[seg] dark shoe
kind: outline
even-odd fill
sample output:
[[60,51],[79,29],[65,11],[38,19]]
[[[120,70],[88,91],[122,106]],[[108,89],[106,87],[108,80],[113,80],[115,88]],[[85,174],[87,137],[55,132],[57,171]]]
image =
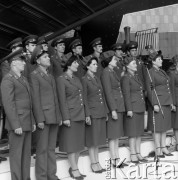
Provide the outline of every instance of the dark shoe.
[[94,170],[92,167],[93,165],[98,164],[98,162],[96,163],[91,163],[91,167],[92,172],[97,173],[102,173],[104,171],[100,170]]
[[0,161],[7,161],[7,158],[3,157],[0,156]]
[[73,170],[72,170],[71,166],[69,169],[69,173],[72,179],[73,178],[77,180],[83,180],[84,176],[83,178],[82,175],[75,177],[72,172],[73,171],[77,171],[79,169]]
[[157,155],[157,157],[161,158],[165,158],[165,156],[163,155]]

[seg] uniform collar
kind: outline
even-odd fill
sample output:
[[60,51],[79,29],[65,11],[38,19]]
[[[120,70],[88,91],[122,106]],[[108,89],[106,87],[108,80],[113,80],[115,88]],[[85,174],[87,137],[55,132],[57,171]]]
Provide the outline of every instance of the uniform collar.
[[16,78],[14,79],[18,79],[22,76],[20,74],[20,76],[16,74],[13,70],[10,70],[9,73],[10,74]]

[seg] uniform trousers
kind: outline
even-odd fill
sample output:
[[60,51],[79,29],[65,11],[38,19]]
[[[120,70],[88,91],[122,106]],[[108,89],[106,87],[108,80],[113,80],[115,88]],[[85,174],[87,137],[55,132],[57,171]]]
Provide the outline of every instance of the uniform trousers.
[[57,134],[58,128],[58,124],[45,124],[44,129],[42,130],[38,128],[36,133],[37,139],[36,158],[36,163],[35,167],[36,177],[37,180],[56,180],[58,179],[56,175],[57,168],[56,161],[55,150],[56,146]]
[[9,155],[10,161],[11,179],[12,180],[30,180],[30,171],[31,153],[31,131],[25,131],[20,135],[15,134],[14,131],[9,131],[9,138],[10,150]]

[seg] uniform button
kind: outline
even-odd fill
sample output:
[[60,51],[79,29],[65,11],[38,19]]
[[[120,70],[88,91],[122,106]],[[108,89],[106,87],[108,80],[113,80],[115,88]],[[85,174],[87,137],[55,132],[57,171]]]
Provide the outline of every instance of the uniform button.
[[83,100],[81,99],[80,99],[81,101]]
[[142,99],[143,101],[143,98]]
[[101,104],[103,103],[102,101]]
[[102,99],[101,97],[100,99]]
[[100,88],[99,91],[101,91]]
[[81,105],[82,106],[83,106],[82,102]]
[[79,94],[80,96],[82,95],[80,94]]
[[100,94],[99,94],[100,96],[102,95]]

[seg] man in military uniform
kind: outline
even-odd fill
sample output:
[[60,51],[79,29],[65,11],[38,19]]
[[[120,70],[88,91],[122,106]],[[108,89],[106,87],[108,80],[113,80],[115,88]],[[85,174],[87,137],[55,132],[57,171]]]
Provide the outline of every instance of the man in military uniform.
[[46,40],[45,36],[42,36],[38,38],[37,45],[42,45],[44,51],[48,51],[48,42]]
[[78,71],[73,74],[78,77],[80,79],[82,79],[83,75],[84,76],[86,72],[84,69],[84,66],[86,65],[84,65],[86,61],[84,57],[82,55],[82,50],[83,52],[82,45],[82,41],[80,39],[76,39],[74,40],[70,43],[69,47],[71,50],[73,55],[75,55],[77,57],[79,66],[78,69]]
[[22,49],[13,52],[4,59],[7,59],[10,65],[10,70],[4,77],[1,84],[2,102],[7,116],[6,127],[9,132],[9,137],[10,151],[9,156],[10,160],[11,180],[30,180],[30,171],[31,151],[30,153],[31,147],[31,133],[35,128],[33,115],[32,110],[32,105],[30,89],[29,85],[25,77],[24,78],[21,74],[25,67],[25,58],[22,54]]
[[61,63],[63,59],[65,50],[65,39],[62,37],[57,37],[52,41],[51,45],[54,49],[55,51],[54,55],[51,56],[51,64],[50,71],[53,75],[55,79],[63,73],[63,69],[61,67]]
[[38,36],[34,35],[30,35],[28,36],[23,39],[23,43],[25,50],[26,63],[25,68],[23,72],[23,74],[27,79],[28,81],[29,79],[30,74],[35,68],[35,66],[31,64],[31,57],[32,53],[34,50],[36,46],[37,42]]
[[137,72],[138,76],[142,82],[143,84],[144,90],[145,88],[145,84],[146,72],[147,74],[145,66],[142,60],[140,59],[142,58],[138,58],[138,53],[137,49],[138,47],[138,43],[134,41],[131,41],[128,45],[127,50],[127,54],[132,57],[135,58],[137,65]]
[[[10,52],[13,52],[21,48],[22,46],[22,38],[19,37],[15,39],[10,42],[6,47],[12,51]],[[5,60],[5,61],[1,63],[1,69],[2,77],[3,77],[9,72],[10,68],[7,60]]]
[[123,58],[124,52],[123,54],[124,44],[120,43],[117,43],[113,45],[112,48],[115,54],[115,56],[117,60],[117,67],[113,70],[115,70],[119,78],[120,78],[124,75],[125,71],[125,68],[123,62]]
[[93,56],[97,58],[98,60],[98,67],[96,75],[99,79],[100,78],[103,68],[101,64],[102,59],[101,55],[103,51],[102,39],[99,37],[95,39],[90,43],[90,47],[91,45],[94,51],[93,54],[90,55],[85,58],[87,59],[93,57]]

